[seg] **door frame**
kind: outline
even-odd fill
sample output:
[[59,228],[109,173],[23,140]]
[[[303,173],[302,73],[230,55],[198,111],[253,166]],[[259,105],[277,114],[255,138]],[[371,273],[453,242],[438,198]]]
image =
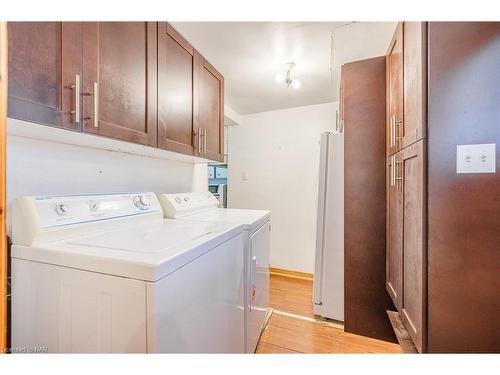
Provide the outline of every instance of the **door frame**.
[[5,219],[6,215],[6,200],[5,195],[6,165],[5,161],[6,137],[7,96],[7,22],[0,22],[0,263],[0,353],[5,353],[7,346],[7,247]]

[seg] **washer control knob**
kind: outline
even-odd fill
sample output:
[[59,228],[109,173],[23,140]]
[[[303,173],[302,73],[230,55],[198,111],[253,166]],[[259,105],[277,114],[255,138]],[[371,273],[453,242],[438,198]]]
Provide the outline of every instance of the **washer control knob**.
[[90,201],[89,204],[90,210],[95,212],[99,210],[100,206],[99,202],[97,201]]
[[143,195],[139,195],[134,197],[134,205],[141,210],[146,210],[148,209],[150,205],[150,201],[148,197]]
[[189,201],[189,197],[185,196],[187,197],[184,197],[184,201],[187,202]]
[[67,214],[68,212],[68,207],[63,204],[59,204],[54,207],[55,214],[62,216]]
[[181,202],[182,204],[182,199],[179,197],[175,197],[175,201],[180,204]]

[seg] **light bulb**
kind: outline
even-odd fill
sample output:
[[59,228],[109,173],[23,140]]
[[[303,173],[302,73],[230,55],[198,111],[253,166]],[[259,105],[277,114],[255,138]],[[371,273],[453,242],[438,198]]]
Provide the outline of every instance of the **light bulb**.
[[299,89],[301,86],[301,82],[298,80],[297,79],[293,79],[291,83],[292,88],[297,89]]
[[277,73],[275,77],[276,82],[280,83],[284,83],[286,81],[286,77],[285,73],[281,72],[279,73]]

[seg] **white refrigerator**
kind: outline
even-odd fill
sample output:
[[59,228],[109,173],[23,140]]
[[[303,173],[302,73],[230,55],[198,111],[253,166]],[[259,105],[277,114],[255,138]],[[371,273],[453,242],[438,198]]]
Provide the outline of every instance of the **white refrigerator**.
[[326,132],[321,134],[320,147],[320,157],[318,187],[317,225],[315,263],[313,290],[314,313],[323,317],[340,321],[344,321],[344,134]]

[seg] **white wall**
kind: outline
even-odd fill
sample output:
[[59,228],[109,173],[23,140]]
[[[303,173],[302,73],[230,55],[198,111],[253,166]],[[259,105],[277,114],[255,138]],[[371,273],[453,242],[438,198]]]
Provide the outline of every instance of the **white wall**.
[[[314,273],[314,268],[319,151],[320,132],[333,131],[335,126],[335,112],[338,108],[338,102],[240,116],[240,126],[229,127],[230,154],[228,188],[228,207],[240,208],[268,209],[272,211],[271,267]],[[243,172],[247,173],[248,180],[241,179]]]
[[7,202],[9,206],[16,197],[27,195],[60,194],[74,194],[141,191],[165,192],[206,191],[208,182],[206,163],[196,164],[135,155],[127,153],[97,149],[22,137],[8,134],[7,143]]

